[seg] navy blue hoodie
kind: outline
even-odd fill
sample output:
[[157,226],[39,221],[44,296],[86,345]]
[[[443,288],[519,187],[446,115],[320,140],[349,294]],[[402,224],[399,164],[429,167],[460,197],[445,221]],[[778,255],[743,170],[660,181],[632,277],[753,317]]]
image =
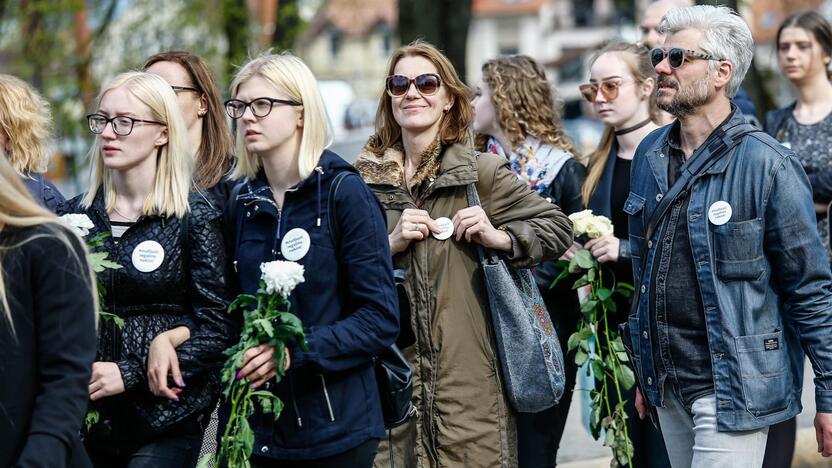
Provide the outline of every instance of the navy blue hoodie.
[[[291,350],[291,367],[281,383],[269,386],[285,403],[284,411],[276,423],[271,415],[255,414],[251,421],[256,434],[254,455],[297,460],[322,458],[349,450],[373,438],[382,438],[385,434],[372,357],[395,342],[399,329],[398,305],[385,221],[380,204],[354,168],[333,152],[324,151],[317,167],[308,178],[286,193],[283,205],[279,211],[263,172],[255,179],[243,185],[235,201],[234,220],[233,253],[241,291],[252,295],[258,289],[261,262],[284,259],[280,240],[293,228],[303,228],[311,238],[311,248],[298,262],[305,267],[305,280],[291,294],[291,310],[300,317],[306,330],[309,351]],[[334,203],[339,234],[334,246],[330,231],[328,211],[330,186],[335,175],[343,171],[353,172],[341,181]]]

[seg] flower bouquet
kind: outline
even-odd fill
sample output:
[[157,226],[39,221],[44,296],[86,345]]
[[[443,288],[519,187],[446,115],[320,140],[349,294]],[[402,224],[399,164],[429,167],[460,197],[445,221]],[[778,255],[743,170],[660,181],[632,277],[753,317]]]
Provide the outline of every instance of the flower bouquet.
[[[590,391],[591,403],[590,428],[594,439],[600,438],[602,427],[605,431],[604,445],[609,446],[614,452],[612,468],[626,461],[632,467],[633,446],[627,432],[625,405],[621,389],[631,389],[635,382],[635,375],[631,367],[621,339],[613,322],[611,329],[607,312],[616,312],[615,295],[629,297],[633,290],[632,285],[614,281],[604,284],[602,264],[595,259],[588,249],[578,249],[571,261],[562,260],[556,263],[561,269],[561,274],[553,281],[553,286],[570,274],[577,273],[581,275],[573,284],[573,289],[579,290],[581,316],[577,330],[568,339],[568,352],[575,350],[575,362],[579,367],[587,363],[601,387]],[[569,215],[576,238],[583,241],[613,234],[613,226],[610,220],[603,216],[593,215],[590,209]],[[614,391],[616,397],[614,408],[611,397]]]
[[[247,419],[253,414],[255,401],[264,413],[271,413],[276,421],[284,407],[282,401],[269,390],[254,390],[246,378],[238,379],[237,374],[243,366],[245,352],[250,348],[265,344],[275,348],[274,358],[277,364],[275,381],[280,381],[285,374],[284,365],[285,355],[282,351],[284,347],[292,343],[297,343],[303,351],[307,349],[302,323],[299,318],[290,312],[289,295],[298,284],[304,282],[304,267],[296,262],[275,261],[261,264],[261,278],[256,295],[241,294],[229,305],[228,313],[243,309],[243,328],[238,343],[224,352],[228,358],[222,370],[221,377],[224,388],[224,396],[231,406],[231,414],[222,436],[216,459],[217,467],[224,462],[231,468],[250,467],[249,459],[253,450],[254,434]],[[201,459],[199,466],[210,466],[211,456]]]

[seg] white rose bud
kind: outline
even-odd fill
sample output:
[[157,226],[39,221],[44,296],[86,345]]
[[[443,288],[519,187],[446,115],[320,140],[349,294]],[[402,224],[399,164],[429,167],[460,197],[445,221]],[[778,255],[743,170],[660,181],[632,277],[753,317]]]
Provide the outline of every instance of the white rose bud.
[[593,239],[613,234],[613,226],[611,221],[607,218],[603,216],[593,216],[587,226],[586,233],[589,238]]
[[593,211],[588,209],[578,212],[572,214],[567,217],[572,221],[573,225],[573,233],[576,238],[587,233],[587,228],[588,224],[593,217],[592,212]]
[[76,231],[81,237],[88,236],[90,229],[94,228],[94,224],[86,214],[67,214],[59,217],[59,220],[69,227]]
[[267,293],[272,294],[276,293],[280,295],[285,299],[299,283],[304,282],[304,267],[296,262],[286,261],[274,261],[270,262],[262,263],[260,267],[262,275],[261,277],[265,283]]

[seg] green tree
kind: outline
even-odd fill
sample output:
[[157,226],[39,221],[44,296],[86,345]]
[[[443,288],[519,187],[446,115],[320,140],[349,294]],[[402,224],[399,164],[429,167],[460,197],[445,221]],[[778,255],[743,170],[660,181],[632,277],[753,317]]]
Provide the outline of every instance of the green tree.
[[418,38],[422,38],[435,45],[446,54],[464,82],[466,67],[466,46],[468,30],[472,14],[472,0],[398,0],[399,14],[399,32],[402,45],[406,44]]

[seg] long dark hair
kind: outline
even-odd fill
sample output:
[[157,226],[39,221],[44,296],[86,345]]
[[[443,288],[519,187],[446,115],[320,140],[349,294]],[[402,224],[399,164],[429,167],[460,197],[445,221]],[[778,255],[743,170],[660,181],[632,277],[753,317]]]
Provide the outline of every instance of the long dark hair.
[[185,51],[169,51],[156,54],[148,58],[144,65],[143,70],[158,62],[172,62],[181,65],[187,72],[193,84],[206,100],[208,108],[204,119],[202,131],[202,139],[199,148],[194,148],[196,163],[194,175],[194,183],[201,189],[207,189],[216,185],[229,170],[231,166],[231,155],[233,151],[233,144],[223,108],[220,91],[210,67],[202,57]]

